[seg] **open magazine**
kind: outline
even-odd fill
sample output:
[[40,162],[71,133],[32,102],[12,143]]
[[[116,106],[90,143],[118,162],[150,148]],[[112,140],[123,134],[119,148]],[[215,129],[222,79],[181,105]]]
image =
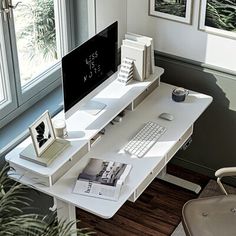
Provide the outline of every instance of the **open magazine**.
[[91,158],[89,162],[83,171],[78,177],[73,191],[74,193],[101,198],[117,201],[119,197],[122,186],[131,169],[131,165],[117,162],[103,160],[99,159]]

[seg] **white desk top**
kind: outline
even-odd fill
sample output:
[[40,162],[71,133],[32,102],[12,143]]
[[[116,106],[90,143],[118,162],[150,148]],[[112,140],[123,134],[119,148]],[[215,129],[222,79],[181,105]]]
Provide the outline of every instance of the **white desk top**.
[[[184,102],[178,103],[172,101],[171,94],[174,87],[165,83],[161,83],[161,85],[155,90],[133,111],[127,111],[123,121],[114,125],[108,125],[106,128],[106,133],[98,143],[94,145],[90,152],[86,155],[61,178],[51,187],[47,187],[35,185],[38,190],[62,200],[80,208],[104,218],[111,218],[142,182],[157,165],[163,165],[163,168],[167,163],[166,156],[169,150],[177,143],[179,139],[193,124],[204,111],[212,101],[211,97],[206,95],[197,93],[190,91],[189,95]],[[99,158],[109,160],[113,160],[132,164],[132,169],[126,183],[123,187],[119,200],[116,202],[97,198],[93,198],[72,193],[77,176],[86,164],[90,157]],[[145,122],[150,120],[155,121],[161,125],[168,129],[143,159],[134,159],[120,150]],[[107,119],[115,114],[108,114],[102,113],[93,122],[85,126],[85,130],[90,130],[99,129],[101,120]],[[158,115],[163,112],[168,112],[174,115],[175,119],[172,121],[161,120]],[[23,176],[20,181],[27,184],[33,184],[30,180]],[[121,96],[130,96],[130,93]],[[73,128],[69,124],[69,129]],[[13,157],[11,153],[9,157]],[[121,99],[118,97],[115,99]]]

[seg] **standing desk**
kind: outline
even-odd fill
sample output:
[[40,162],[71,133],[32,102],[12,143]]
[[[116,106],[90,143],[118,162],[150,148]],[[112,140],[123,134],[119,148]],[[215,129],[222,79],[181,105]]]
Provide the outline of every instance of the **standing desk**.
[[[202,114],[212,101],[212,97],[191,91],[184,102],[179,103],[172,101],[171,94],[174,86],[160,82],[160,77],[165,70],[156,66],[154,75],[144,82],[133,81],[130,85],[125,86],[116,81],[113,82],[95,97],[108,106],[96,116],[92,116],[83,111],[79,111],[67,120],[68,138],[72,144],[71,148],[63,153],[48,167],[41,167],[38,165],[19,158],[19,153],[31,142],[30,138],[27,139],[6,155],[6,159],[17,171],[9,176],[24,184],[28,184],[36,189],[53,197],[58,216],[59,218],[72,220],[76,218],[75,211],[75,207],[77,207],[106,219],[111,218],[127,200],[135,201],[154,178],[164,170],[167,164],[175,154],[188,139],[191,135],[193,131],[193,126],[198,117]],[[85,196],[72,193],[78,175],[86,165],[89,159],[93,157],[103,159],[127,163],[132,165],[132,169],[123,187],[118,201],[113,201]],[[133,158],[127,154],[122,149],[124,146],[147,121],[154,121],[167,128],[166,132],[162,135],[156,143],[146,154],[143,158]],[[62,171],[60,176],[57,172],[49,182],[48,186],[43,185],[37,177],[39,173],[45,176],[55,173],[58,168]],[[158,118],[159,114],[163,112],[168,112],[174,115],[174,121],[168,121]],[[121,111],[126,108],[122,122],[111,122]],[[105,126],[105,134],[101,136],[98,141],[91,145],[91,141]]]

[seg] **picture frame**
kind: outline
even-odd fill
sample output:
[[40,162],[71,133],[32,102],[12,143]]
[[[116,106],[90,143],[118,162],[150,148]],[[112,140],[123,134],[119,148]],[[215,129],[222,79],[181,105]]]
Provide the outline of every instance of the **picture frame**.
[[191,24],[192,12],[192,1],[194,0],[178,0],[178,4],[177,1],[173,0],[149,0],[149,15],[152,16],[159,17],[161,18],[175,21],[188,24]]
[[[213,2],[209,0],[201,0],[200,4],[199,13],[199,27],[198,25],[199,30],[205,31],[205,32],[217,35],[234,39],[236,39],[236,24],[235,20],[233,20],[236,15],[235,10],[236,6],[236,2],[231,6],[227,0],[227,4],[225,0],[224,0]],[[220,17],[214,17],[212,12],[212,15],[210,11],[214,11],[214,15],[218,15]],[[232,16],[232,20],[230,23],[230,18],[229,14],[233,15]],[[232,13],[230,13],[230,10],[232,6]],[[224,6],[225,3],[225,8],[221,6]]]
[[50,116],[48,111],[45,111],[31,126],[30,124],[29,129],[35,151],[37,156],[40,157],[44,152],[55,140],[56,139]]

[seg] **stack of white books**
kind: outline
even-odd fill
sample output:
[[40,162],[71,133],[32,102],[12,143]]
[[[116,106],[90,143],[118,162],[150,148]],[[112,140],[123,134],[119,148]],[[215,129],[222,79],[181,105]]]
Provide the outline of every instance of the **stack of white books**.
[[119,71],[117,80],[122,83],[126,85],[133,79],[134,63],[134,61],[133,60],[126,57],[124,58],[123,58],[120,69],[120,71]]
[[129,58],[129,59],[133,60],[134,66],[134,79],[141,81],[143,81],[151,75],[154,71],[154,56],[153,39],[149,37],[141,35],[131,33],[127,33],[126,35],[125,33],[125,38],[122,42],[121,51],[121,61],[125,58]]

